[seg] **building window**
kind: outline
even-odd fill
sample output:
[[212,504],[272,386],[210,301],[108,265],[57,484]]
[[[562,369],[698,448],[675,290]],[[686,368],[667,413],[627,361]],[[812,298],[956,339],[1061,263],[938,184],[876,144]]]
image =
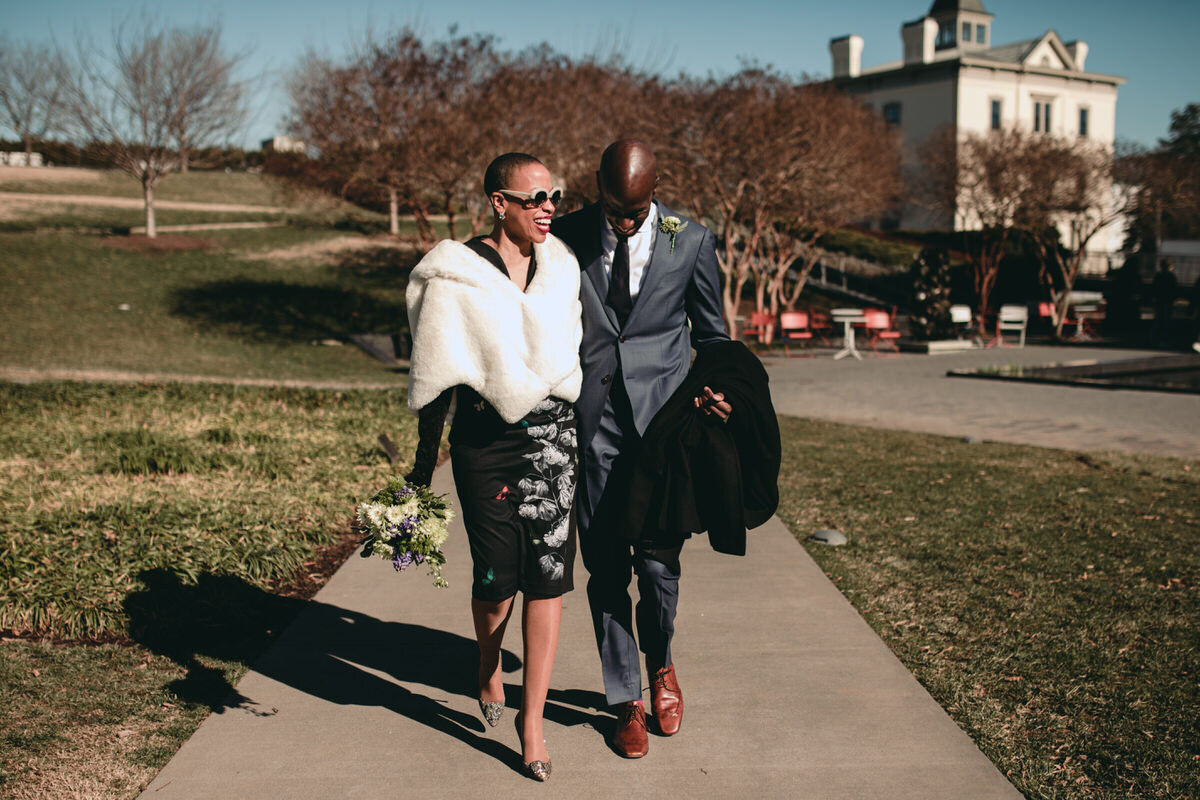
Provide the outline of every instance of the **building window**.
[[1085,107],[1081,107],[1079,110],[1079,137],[1087,137],[1089,134],[1089,108]]
[[1035,100],[1034,105],[1034,132],[1049,133],[1051,126],[1051,102],[1047,100]]
[[901,123],[901,104],[898,102],[892,102],[884,105],[882,109],[882,113],[885,120],[890,123],[897,125]]
[[972,24],[968,22],[962,22],[962,42],[970,42],[972,39]]
[[935,45],[936,49],[942,49],[952,47],[956,45],[955,34],[955,26],[953,22],[941,22]]
[[976,34],[975,41],[980,44],[986,44],[986,28],[984,24],[976,25]]
[[991,99],[991,130],[999,130],[1001,127],[1001,123],[1002,101],[998,99]]

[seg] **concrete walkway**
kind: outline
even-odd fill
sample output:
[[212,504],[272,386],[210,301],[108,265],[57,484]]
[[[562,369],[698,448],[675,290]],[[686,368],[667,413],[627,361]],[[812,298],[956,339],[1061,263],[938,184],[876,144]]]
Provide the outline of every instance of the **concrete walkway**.
[[[671,739],[652,737],[649,756],[636,762],[619,759],[604,743],[613,718],[603,709],[598,664],[586,604],[583,565],[576,564],[578,590],[568,595],[545,729],[555,772],[546,787],[522,777],[512,717],[519,695],[520,626],[516,614],[508,631],[505,663],[509,707],[498,729],[484,726],[474,701],[474,645],[468,608],[469,562],[464,531],[455,523],[447,549],[450,590],[435,590],[420,571],[396,576],[384,561],[350,558],[238,687],[241,703],[209,718],[148,787],[143,798],[241,798],[528,797],[622,798],[640,796],[880,799],[1020,798],[1015,790],[903,667],[776,518],[751,534],[746,558],[715,555],[701,536],[685,549],[675,655],[686,704],[683,730]],[[945,378],[946,369],[988,363],[1046,363],[1091,357],[1120,358],[1129,352],[1029,349],[852,361],[766,359],[780,413],[947,434],[1079,449],[1119,449],[1200,457],[1200,397]],[[449,469],[440,469],[433,484],[439,492],[453,491]]]
[[1108,450],[1150,453],[1200,459],[1200,395],[1134,390],[1118,390],[954,377],[945,375],[951,369],[1015,364],[1038,365],[1087,360],[1112,360],[1165,355],[1163,351],[1120,350],[1105,348],[1028,346],[1024,348],[1007,347],[931,356],[913,354],[834,361],[828,357],[787,359],[774,355],[763,357],[771,378],[772,396],[778,413],[879,427],[1083,451]]
[[[453,525],[447,550],[449,590],[435,590],[421,571],[396,575],[385,561],[351,557],[237,689],[243,703],[209,718],[144,792],[142,798],[452,798],[583,797],[814,798],[912,800],[1021,797],[896,659],[776,518],[752,533],[747,558],[718,556],[702,537],[685,548],[675,658],[685,696],[685,721],[677,737],[652,739],[648,757],[634,761],[621,760],[604,743],[613,718],[604,711],[598,664],[579,563],[575,574],[580,587],[565,598],[564,623],[547,712],[546,734],[555,772],[545,787],[519,774],[519,748],[512,721],[520,689],[520,627],[515,613],[506,638],[508,708],[499,728],[486,728],[474,700],[475,649],[469,611],[469,557],[461,524]],[[452,491],[449,468],[435,476],[435,490]]]

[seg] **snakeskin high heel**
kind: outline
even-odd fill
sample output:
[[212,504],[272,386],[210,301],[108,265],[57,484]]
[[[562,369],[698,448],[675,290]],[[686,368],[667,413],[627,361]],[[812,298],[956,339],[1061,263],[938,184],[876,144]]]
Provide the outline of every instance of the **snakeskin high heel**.
[[[540,782],[545,782],[549,779],[552,769],[552,762],[548,759],[544,761],[538,760],[527,762],[522,762],[525,771],[528,776]],[[519,711],[514,718],[514,722],[521,747],[523,753],[523,737],[521,723],[521,714]]]
[[496,727],[501,719],[504,708],[504,703],[500,702],[491,702],[480,699],[478,701],[482,716],[489,726]]

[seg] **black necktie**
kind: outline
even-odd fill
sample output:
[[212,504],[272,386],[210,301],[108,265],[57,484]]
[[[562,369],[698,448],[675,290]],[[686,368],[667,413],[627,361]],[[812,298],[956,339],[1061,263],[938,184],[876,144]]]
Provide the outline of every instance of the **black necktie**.
[[607,298],[607,303],[616,313],[621,326],[624,326],[632,309],[632,303],[630,291],[630,272],[628,237],[618,235],[616,247],[613,254],[609,290]]

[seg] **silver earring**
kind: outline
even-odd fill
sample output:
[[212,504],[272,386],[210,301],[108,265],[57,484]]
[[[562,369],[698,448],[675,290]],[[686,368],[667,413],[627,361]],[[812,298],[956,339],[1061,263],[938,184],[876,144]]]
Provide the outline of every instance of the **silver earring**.
[[502,211],[498,211],[500,212],[497,212],[498,219],[502,221],[505,219],[505,213]]

